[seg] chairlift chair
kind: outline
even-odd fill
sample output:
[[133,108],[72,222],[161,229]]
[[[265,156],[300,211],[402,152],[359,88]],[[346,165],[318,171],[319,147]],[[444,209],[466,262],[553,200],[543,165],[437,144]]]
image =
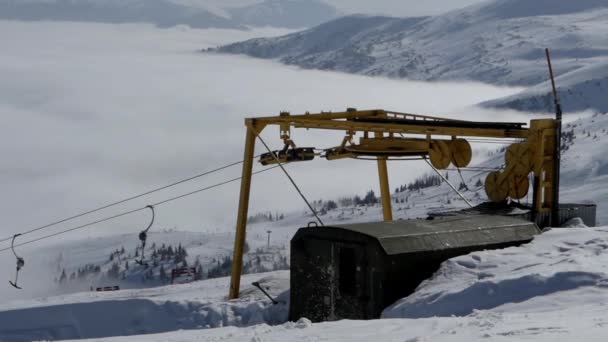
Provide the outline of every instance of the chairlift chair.
[[15,234],[12,239],[11,245],[11,249],[16,258],[16,266],[15,281],[13,282],[9,280],[10,285],[11,285],[17,289],[22,289],[22,288],[18,286],[18,276],[20,271],[24,266],[25,263],[23,258],[17,255],[14,248],[14,243],[16,238],[22,234]]
[[152,217],[150,222],[146,229],[142,230],[139,235],[139,238],[142,243],[141,248],[141,256],[140,260],[136,260],[136,263],[143,266],[148,266],[148,265],[144,260],[144,255],[147,238],[147,233],[154,223],[155,215],[154,207],[151,205],[149,205],[145,207],[150,209],[152,213]]

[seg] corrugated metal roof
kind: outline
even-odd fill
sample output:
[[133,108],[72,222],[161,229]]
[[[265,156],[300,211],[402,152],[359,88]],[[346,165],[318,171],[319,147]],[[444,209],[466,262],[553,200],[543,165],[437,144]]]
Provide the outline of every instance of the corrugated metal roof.
[[519,218],[495,215],[459,215],[451,217],[440,217],[430,220],[408,220],[389,222],[366,223],[324,227],[329,228],[342,229],[366,235],[376,239],[385,251],[389,255],[461,248],[475,246],[490,245],[530,240],[541,231],[534,223]]

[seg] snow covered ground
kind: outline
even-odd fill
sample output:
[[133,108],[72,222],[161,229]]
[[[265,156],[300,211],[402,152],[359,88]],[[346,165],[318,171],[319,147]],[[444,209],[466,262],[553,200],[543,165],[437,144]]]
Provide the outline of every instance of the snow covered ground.
[[18,333],[25,340],[33,338],[91,338],[106,341],[368,341],[372,338],[384,341],[463,341],[468,340],[511,341],[529,340],[540,341],[571,340],[602,341],[608,331],[608,319],[605,315],[608,303],[608,227],[594,228],[563,228],[550,230],[527,245],[496,251],[482,251],[452,259],[444,263],[434,277],[422,283],[415,293],[384,310],[384,319],[369,321],[343,321],[312,324],[305,319],[286,323],[286,305],[273,305],[247,283],[261,278],[273,295],[282,293],[281,300],[287,299],[288,274],[284,272],[245,276],[243,283],[243,298],[236,301],[224,301],[229,278],[208,280],[186,285],[177,285],[145,290],[104,293],[83,293],[31,301],[14,302],[0,306],[0,339],[18,341]]
[[216,279],[181,285],[173,285],[151,289],[125,290],[114,292],[87,292],[28,301],[17,301],[2,306],[0,313],[0,341],[28,341],[36,339],[59,339],[147,334],[185,329],[206,329],[225,326],[244,326],[263,323],[273,324],[282,323],[287,320],[287,306],[283,304],[274,305],[257,289],[249,284],[256,280],[268,291],[284,302],[288,299],[287,290],[289,285],[288,272],[280,271],[269,274],[258,274],[242,277],[242,296],[237,300],[229,302],[225,300],[229,282],[228,278]]

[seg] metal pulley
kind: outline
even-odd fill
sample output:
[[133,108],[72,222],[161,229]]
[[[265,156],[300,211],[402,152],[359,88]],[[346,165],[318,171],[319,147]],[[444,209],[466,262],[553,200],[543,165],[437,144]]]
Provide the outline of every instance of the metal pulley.
[[469,165],[472,159],[472,150],[471,146],[467,140],[463,139],[454,139],[449,143],[451,155],[451,160],[452,164],[458,168],[463,168]]
[[447,141],[443,140],[433,140],[430,145],[429,154],[430,160],[433,166],[438,169],[446,169],[450,165],[451,159],[451,154],[450,147]]
[[305,147],[303,148],[293,148],[285,149],[278,151],[268,152],[261,155],[259,161],[264,166],[273,164],[277,164],[277,160],[282,163],[286,163],[302,161],[309,161],[315,158],[315,147]]
[[485,187],[486,193],[489,199],[493,202],[502,202],[508,197],[509,193],[509,188],[507,184],[501,178],[502,174],[498,170],[493,172],[489,173],[485,181]]
[[531,171],[531,158],[527,144],[521,143],[517,143],[509,146],[506,151],[505,155],[505,159],[506,165],[511,166],[511,171],[515,176],[519,178],[527,176]]

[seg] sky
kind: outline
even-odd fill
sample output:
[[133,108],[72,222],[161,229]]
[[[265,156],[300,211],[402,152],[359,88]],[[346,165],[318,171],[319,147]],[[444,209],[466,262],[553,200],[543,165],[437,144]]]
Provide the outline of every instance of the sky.
[[485,0],[428,0],[424,1],[412,0],[403,0],[399,1],[393,0],[376,0],[372,1],[366,0],[325,0],[326,2],[347,13],[355,13],[378,14],[393,16],[416,16],[435,15],[476,3],[481,2]]
[[[476,3],[481,2],[485,0],[429,0],[423,1],[409,0],[321,0],[332,5],[342,12],[349,14],[355,13],[374,14],[393,16],[416,16],[435,15]],[[184,3],[195,4],[200,3],[214,6],[220,8],[225,6],[232,7],[236,7],[258,2],[262,0],[173,0]]]

